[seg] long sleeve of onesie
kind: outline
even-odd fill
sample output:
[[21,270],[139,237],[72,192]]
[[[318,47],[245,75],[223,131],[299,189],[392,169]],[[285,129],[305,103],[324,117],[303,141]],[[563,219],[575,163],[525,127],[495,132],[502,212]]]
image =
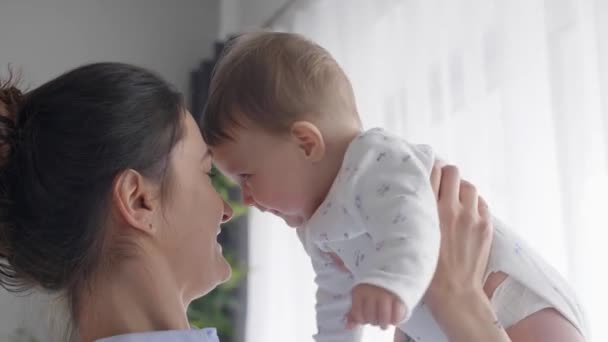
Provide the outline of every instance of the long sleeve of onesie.
[[[397,295],[407,307],[407,319],[424,294],[433,276],[439,252],[440,234],[436,202],[429,180],[434,158],[429,147],[410,144],[379,129],[373,129],[362,134],[352,142],[347,151],[342,167],[326,199],[305,227],[301,237],[311,257],[318,287],[317,300],[317,323],[319,331],[315,337],[317,342],[342,341],[359,341],[360,332],[346,329],[344,317],[350,308],[350,291],[356,284],[371,284],[385,289]],[[339,256],[351,273],[339,272],[326,253],[334,253]]]

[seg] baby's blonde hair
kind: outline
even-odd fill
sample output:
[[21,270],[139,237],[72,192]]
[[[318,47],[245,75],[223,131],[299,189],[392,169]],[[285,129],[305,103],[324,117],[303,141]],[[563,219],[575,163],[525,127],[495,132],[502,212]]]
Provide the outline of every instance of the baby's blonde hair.
[[272,32],[254,32],[239,36],[228,46],[215,69],[210,85],[209,98],[204,111],[201,124],[203,135],[207,143],[213,146],[232,139],[231,129],[237,126],[243,126],[244,122],[250,122],[271,133],[281,134],[287,132],[294,122],[316,116],[321,119],[340,120],[346,115],[358,117],[355,100],[351,84],[344,72],[328,51],[317,44],[297,34]]

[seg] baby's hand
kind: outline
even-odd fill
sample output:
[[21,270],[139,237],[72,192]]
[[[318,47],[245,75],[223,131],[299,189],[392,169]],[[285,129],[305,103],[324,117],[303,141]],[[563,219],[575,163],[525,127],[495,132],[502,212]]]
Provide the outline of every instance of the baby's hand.
[[394,294],[382,288],[373,285],[365,284],[359,284],[352,289],[352,304],[351,309],[346,317],[347,321],[347,328],[351,329],[357,325],[368,324],[379,326],[383,329],[386,329],[388,325],[395,325],[402,321],[405,317],[406,308],[403,302]]

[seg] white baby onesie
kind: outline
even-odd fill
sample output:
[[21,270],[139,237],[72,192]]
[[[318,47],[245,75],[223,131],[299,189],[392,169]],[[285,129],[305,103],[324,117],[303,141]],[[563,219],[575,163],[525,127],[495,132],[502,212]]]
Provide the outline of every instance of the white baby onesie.
[[[377,285],[394,293],[409,305],[419,304],[408,314],[409,320],[399,326],[415,341],[447,342],[447,340],[420,299],[430,281],[435,268],[439,246],[439,233],[436,202],[430,187],[429,178],[434,159],[431,149],[427,146],[410,144],[379,129],[373,129],[362,134],[349,146],[341,170],[325,200],[305,227],[297,229],[298,235],[311,259],[316,274],[317,292],[317,333],[314,340],[325,342],[355,342],[361,339],[361,329],[346,330],[344,317],[351,305],[351,290],[356,284],[367,283]],[[561,276],[501,222],[493,217],[494,235],[486,275],[501,270],[510,276],[496,289],[492,300],[493,307],[501,324],[506,328],[531,314],[544,308],[553,307],[563,315],[586,337],[588,332],[584,313],[571,289]],[[352,274],[339,270],[327,253],[337,253]]]
[[[412,145],[378,128],[363,133],[353,140],[346,152],[341,169],[326,198],[308,222],[305,227],[298,229],[298,234],[312,261],[318,287],[316,308],[318,332],[314,339],[319,342],[359,340],[360,329],[346,330],[344,317],[350,308],[351,290],[355,285],[364,283],[378,286],[395,294],[407,305],[407,318],[425,293],[434,273],[439,251],[440,235],[436,201],[428,178],[435,159],[431,149],[425,146]],[[352,274],[339,271],[327,253],[334,253],[338,255]]]

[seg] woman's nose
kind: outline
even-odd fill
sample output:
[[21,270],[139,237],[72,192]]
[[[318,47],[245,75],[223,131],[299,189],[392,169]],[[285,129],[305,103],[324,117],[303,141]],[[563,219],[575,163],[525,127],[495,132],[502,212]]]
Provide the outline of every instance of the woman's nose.
[[225,201],[224,202],[224,210],[222,218],[222,223],[224,223],[230,220],[233,216],[233,210],[231,206]]

